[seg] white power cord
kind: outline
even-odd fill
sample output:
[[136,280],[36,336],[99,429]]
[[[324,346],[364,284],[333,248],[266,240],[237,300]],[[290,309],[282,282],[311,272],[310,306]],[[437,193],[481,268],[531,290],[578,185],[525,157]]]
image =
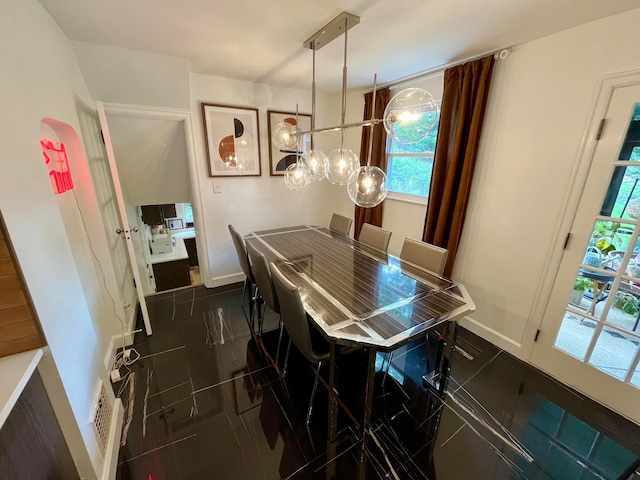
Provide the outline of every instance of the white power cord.
[[[75,190],[71,190],[81,219],[85,234],[87,238],[90,251],[99,268],[102,279],[103,286],[111,302],[114,316],[118,319],[121,325],[120,331],[120,335],[122,339],[122,349],[115,356],[113,368],[110,373],[111,381],[115,383],[126,378],[131,371],[129,366],[139,359],[141,355],[134,348],[126,349],[125,337],[126,325],[123,319],[121,318],[116,309],[115,301],[106,283],[106,276],[100,261],[95,252],[87,227]],[[124,374],[119,371],[123,366],[126,370]]]

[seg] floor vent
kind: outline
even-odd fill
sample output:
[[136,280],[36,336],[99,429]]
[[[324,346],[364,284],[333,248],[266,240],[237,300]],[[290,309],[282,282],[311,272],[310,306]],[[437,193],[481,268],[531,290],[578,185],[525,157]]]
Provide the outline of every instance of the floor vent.
[[100,450],[104,457],[109,441],[109,437],[112,417],[113,407],[107,394],[104,385],[102,381],[100,381],[99,389],[94,406],[94,413],[92,417],[92,421],[97,437]]

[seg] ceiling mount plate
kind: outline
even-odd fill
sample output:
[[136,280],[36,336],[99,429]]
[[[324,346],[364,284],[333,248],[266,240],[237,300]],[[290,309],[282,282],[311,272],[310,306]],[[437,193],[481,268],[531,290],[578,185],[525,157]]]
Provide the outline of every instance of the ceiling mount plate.
[[314,50],[318,50],[332,41],[360,22],[360,17],[356,15],[345,12],[343,12],[332,20],[306,40],[303,44],[304,47]]

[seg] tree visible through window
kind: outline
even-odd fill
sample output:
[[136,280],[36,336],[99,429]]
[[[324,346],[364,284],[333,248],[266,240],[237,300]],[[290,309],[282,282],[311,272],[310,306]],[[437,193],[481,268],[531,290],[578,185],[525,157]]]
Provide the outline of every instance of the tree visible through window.
[[192,226],[194,221],[192,207],[191,203],[184,203],[185,221],[186,224],[191,224]]
[[428,198],[439,122],[439,116],[434,126],[427,137],[417,143],[407,145],[398,143],[388,136],[387,147],[387,172],[390,192]]

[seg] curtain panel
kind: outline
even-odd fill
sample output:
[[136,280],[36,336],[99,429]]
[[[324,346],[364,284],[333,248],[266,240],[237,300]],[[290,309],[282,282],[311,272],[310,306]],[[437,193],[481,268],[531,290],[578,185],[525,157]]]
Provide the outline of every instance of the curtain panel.
[[450,278],[453,268],[464,224],[489,92],[494,62],[492,55],[445,70],[444,85],[439,128],[423,237],[424,241],[448,249],[448,257],[443,276]]
[[[360,159],[360,165],[366,165],[368,154],[370,133],[373,128],[373,144],[371,156],[371,166],[376,166],[386,172],[386,145],[387,139],[386,130],[381,122],[373,127],[363,127],[361,140]],[[369,223],[381,227],[382,225],[383,207],[384,201],[379,205],[372,208],[364,208],[356,206],[354,214],[354,238],[358,240],[363,223]],[[383,119],[384,111],[390,99],[390,89],[387,87],[376,91],[376,98],[375,119]],[[373,93],[370,92],[364,95],[364,107],[363,120],[371,120]]]

